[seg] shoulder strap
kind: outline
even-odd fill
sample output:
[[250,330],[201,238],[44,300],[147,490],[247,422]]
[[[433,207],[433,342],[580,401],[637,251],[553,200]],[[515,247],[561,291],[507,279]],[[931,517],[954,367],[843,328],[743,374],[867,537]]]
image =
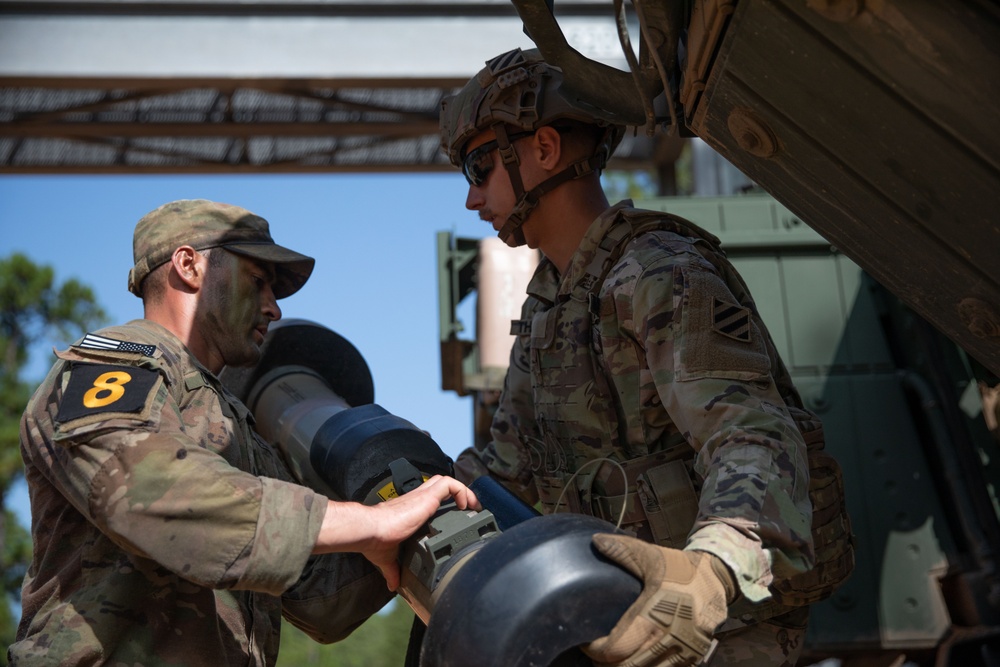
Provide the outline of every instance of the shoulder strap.
[[573,298],[586,299],[588,295],[594,293],[614,265],[624,252],[624,248],[633,237],[632,228],[626,224],[615,224],[600,242],[597,249],[586,268],[583,276],[574,286],[571,293]]
[[721,242],[719,238],[691,221],[676,215],[666,212],[641,209],[627,208],[622,210],[620,214],[621,218],[627,221],[634,231],[633,236],[637,236],[648,231],[660,230],[673,232],[684,236],[697,238],[705,241],[715,249],[719,248]]
[[688,220],[666,212],[629,208],[622,208],[615,223],[601,241],[582,278],[573,288],[572,297],[580,299],[589,299],[603,282],[614,265],[619,261],[629,243],[635,238],[651,231],[667,231],[706,241],[717,252],[721,252],[720,241],[717,237]]

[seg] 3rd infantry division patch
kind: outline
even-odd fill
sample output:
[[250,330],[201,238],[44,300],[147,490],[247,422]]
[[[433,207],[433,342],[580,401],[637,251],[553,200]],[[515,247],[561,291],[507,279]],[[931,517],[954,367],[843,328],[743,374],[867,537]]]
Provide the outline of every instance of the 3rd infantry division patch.
[[749,343],[751,339],[751,314],[749,309],[735,304],[728,303],[714,296],[713,311],[713,329],[719,333],[735,340]]

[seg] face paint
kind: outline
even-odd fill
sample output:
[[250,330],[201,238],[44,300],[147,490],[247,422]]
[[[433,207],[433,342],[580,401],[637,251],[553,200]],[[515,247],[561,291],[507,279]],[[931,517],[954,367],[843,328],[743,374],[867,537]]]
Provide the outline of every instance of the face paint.
[[211,257],[207,282],[199,308],[204,314],[204,336],[210,340],[226,365],[231,366],[242,366],[254,363],[260,358],[260,346],[269,321],[278,318],[266,316],[267,301],[273,302],[269,287],[271,276],[264,266],[247,259],[221,249],[214,249],[213,253],[223,253],[221,258]]

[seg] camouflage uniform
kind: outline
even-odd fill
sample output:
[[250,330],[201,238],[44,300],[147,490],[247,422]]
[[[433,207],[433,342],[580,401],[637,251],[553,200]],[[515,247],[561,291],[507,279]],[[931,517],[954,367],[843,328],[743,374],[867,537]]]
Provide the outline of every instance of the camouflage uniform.
[[33,512],[34,559],[23,585],[23,615],[16,640],[7,653],[12,665],[272,665],[277,659],[281,615],[321,642],[341,639],[392,597],[379,573],[359,554],[310,557],[323,520],[327,498],[295,483],[279,455],[252,431],[252,416],[171,332],[145,319],[97,332],[106,340],[126,342],[117,349],[92,349],[80,343],[57,355],[60,359],[33,396],[21,422],[21,446]]
[[[465,481],[486,473],[498,478],[530,504],[540,503],[545,512],[578,511],[617,521],[641,538],[664,546],[712,552],[726,562],[735,574],[742,594],[717,636],[723,639],[713,663],[793,664],[801,649],[808,609],[791,594],[779,605],[776,584],[807,576],[814,562],[808,443],[822,447],[821,423],[803,407],[745,286],[710,234],[683,220],[660,213],[637,211],[626,201],[606,211],[591,226],[563,276],[544,258],[530,282],[521,320],[512,324],[516,339],[502,397],[492,425],[492,441],[482,449],[467,449],[456,462],[457,476]],[[823,504],[837,505],[832,529],[850,535],[839,487]],[[653,222],[658,230],[630,235],[629,230]],[[610,458],[623,466],[627,487],[617,466],[595,460]],[[616,258],[615,245],[628,243]]]

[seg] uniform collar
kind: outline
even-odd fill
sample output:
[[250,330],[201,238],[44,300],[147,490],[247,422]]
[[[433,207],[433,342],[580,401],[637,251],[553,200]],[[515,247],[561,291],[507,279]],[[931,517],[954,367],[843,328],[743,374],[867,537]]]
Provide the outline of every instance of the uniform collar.
[[632,208],[633,204],[631,200],[624,200],[607,209],[592,222],[571,259],[568,267],[559,284],[557,298],[564,298],[568,296],[578,282],[586,275],[587,269],[598,250],[599,245],[618,219],[621,211],[627,208]]
[[550,304],[568,297],[574,286],[586,273],[587,268],[598,249],[600,243],[617,220],[622,209],[633,208],[633,201],[626,199],[608,208],[592,222],[571,259],[565,275],[561,276],[553,263],[547,258],[543,258],[536,270],[527,288],[528,294]]
[[207,376],[215,377],[194,355],[182,341],[171,331],[165,327],[153,321],[146,319],[135,319],[123,325],[110,327],[107,332],[120,331],[119,337],[144,343],[155,344],[165,363],[183,373],[195,368]]

